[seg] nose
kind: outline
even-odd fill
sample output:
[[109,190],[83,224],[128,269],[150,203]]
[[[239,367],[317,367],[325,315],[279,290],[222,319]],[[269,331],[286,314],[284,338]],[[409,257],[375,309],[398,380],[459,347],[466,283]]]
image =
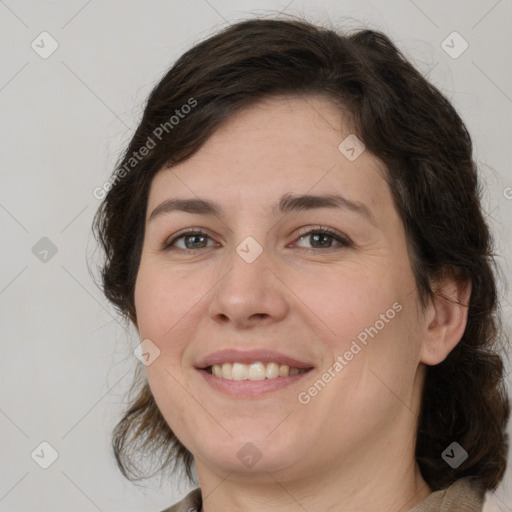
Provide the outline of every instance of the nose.
[[256,260],[250,263],[243,259],[234,249],[227,258],[224,276],[215,288],[209,307],[210,318],[219,323],[232,323],[233,327],[240,329],[246,329],[259,325],[269,325],[281,320],[287,315],[289,308],[289,303],[287,299],[287,288],[281,279],[277,278],[275,272],[271,267],[271,262],[265,250],[258,256]]

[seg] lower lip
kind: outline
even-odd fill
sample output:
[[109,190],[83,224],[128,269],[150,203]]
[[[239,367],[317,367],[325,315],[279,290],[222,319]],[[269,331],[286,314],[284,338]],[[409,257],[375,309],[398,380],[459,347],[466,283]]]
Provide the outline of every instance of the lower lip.
[[261,396],[284,388],[298,382],[312,370],[308,370],[299,374],[287,377],[278,377],[273,379],[255,380],[243,380],[239,381],[220,378],[213,375],[203,370],[198,370],[201,375],[211,387],[228,395],[240,398],[252,398]]

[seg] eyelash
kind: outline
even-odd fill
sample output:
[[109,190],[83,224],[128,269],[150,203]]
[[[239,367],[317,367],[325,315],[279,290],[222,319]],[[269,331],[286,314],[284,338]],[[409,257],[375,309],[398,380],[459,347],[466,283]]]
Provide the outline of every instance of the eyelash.
[[[329,235],[341,245],[337,248],[344,248],[351,247],[353,244],[351,240],[347,237],[342,235],[336,231],[326,227],[321,226],[314,228],[303,228],[299,230],[298,235],[299,239],[314,234],[324,234]],[[208,238],[212,239],[205,231],[191,229],[186,232],[177,235],[164,243],[163,250],[171,250],[174,243],[178,240],[194,235],[204,235]],[[307,252],[327,251],[335,249],[337,247],[329,247],[325,249],[319,248],[299,248]],[[178,250],[185,253],[197,253],[199,249],[195,249],[179,248]],[[208,247],[202,248],[207,249]]]

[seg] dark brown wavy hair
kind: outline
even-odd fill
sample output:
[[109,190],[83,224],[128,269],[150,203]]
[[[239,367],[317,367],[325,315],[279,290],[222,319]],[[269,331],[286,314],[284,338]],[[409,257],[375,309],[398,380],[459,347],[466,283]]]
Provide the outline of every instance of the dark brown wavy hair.
[[[503,380],[504,367],[499,352],[506,347],[499,314],[492,240],[480,205],[481,188],[472,154],[472,142],[463,121],[445,96],[422,76],[384,34],[364,28],[346,35],[293,18],[251,19],[234,24],[193,47],[180,58],[150,93],[140,124],[118,164],[108,190],[94,220],[94,233],[106,256],[101,269],[103,293],[125,318],[135,322],[134,289],[143,244],[148,193],[151,182],[158,170],[182,162],[199,150],[212,134],[235,113],[267,97],[279,95],[324,95],[350,117],[353,129],[368,149],[385,163],[392,197],[405,227],[411,263],[423,307],[434,297],[433,279],[442,274],[470,280],[472,285],[466,329],[459,343],[442,363],[427,368],[418,423],[415,455],[423,477],[433,490],[445,488],[463,476],[477,477],[486,489],[495,489],[505,473],[508,444],[505,429],[511,408]],[[142,460],[152,456],[158,467],[151,476],[165,469],[184,468],[190,478],[193,457],[175,436],[158,409],[146,380],[138,377],[132,385],[130,402],[113,433],[113,451],[121,472],[133,482],[149,476],[141,470]],[[455,440],[469,453],[468,459],[453,470],[440,455]],[[157,143],[141,158],[141,148],[151,146],[149,139]],[[195,100],[195,108],[182,109]],[[175,124],[177,110],[183,114]]]

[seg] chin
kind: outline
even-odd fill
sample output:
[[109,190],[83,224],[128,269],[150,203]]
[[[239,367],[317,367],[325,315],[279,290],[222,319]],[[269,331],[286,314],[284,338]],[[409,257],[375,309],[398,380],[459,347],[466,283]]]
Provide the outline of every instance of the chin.
[[[220,472],[254,476],[259,473],[268,481],[268,473],[293,471],[301,459],[304,460],[307,450],[300,443],[300,437],[295,441],[289,436],[287,443],[277,444],[267,435],[258,437],[254,436],[250,437],[246,435],[235,436],[221,442],[217,439],[213,439],[209,442],[201,446],[197,444],[191,450],[199,468],[202,462]],[[296,449],[300,444],[300,450]]]

